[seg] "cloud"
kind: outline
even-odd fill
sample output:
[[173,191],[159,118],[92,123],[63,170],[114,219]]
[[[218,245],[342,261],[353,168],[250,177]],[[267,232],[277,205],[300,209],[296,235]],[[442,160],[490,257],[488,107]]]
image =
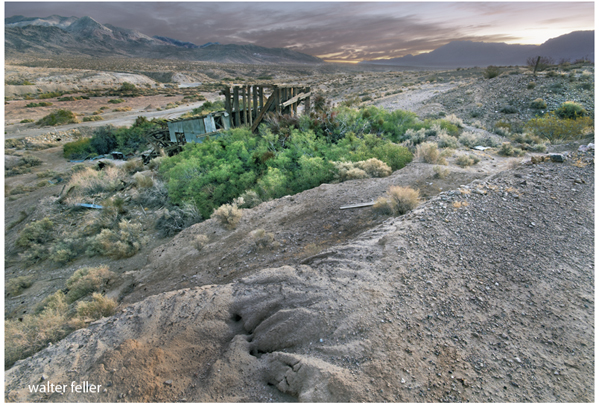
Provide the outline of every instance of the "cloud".
[[530,27],[550,30],[553,25],[575,24],[579,21],[592,19],[593,3],[491,3],[487,2],[467,3],[412,3],[402,2],[380,3],[355,3],[271,2],[267,3],[149,2],[45,2],[38,3],[7,2],[5,6],[6,16],[18,14],[44,17],[52,14],[81,16],[88,15],[100,22],[137,30],[148,35],[161,35],[198,44],[209,42],[251,44],[269,47],[285,47],[317,56],[334,55],[336,60],[360,60],[385,57],[392,58],[434,49],[456,40],[466,40],[492,42],[527,42],[521,35]]

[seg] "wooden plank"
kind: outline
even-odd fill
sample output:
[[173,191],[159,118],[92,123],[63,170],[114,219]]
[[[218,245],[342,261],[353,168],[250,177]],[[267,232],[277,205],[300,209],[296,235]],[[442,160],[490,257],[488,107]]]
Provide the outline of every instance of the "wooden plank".
[[281,89],[278,87],[274,89],[275,99],[275,112],[280,114],[281,110],[280,102],[281,98]]
[[242,108],[241,106],[243,124],[247,124],[247,116],[246,101],[247,97],[246,94],[246,90],[245,86],[243,86],[240,88],[242,100]]
[[311,88],[309,87],[305,87],[304,90],[308,95],[305,99],[304,102],[304,114],[309,114],[311,106],[310,105],[310,100]]
[[240,121],[239,102],[239,87],[235,86],[233,89],[233,99],[235,115],[235,124],[234,126],[236,127],[241,125]]
[[262,86],[260,86],[259,89],[259,109],[262,110],[264,106],[264,95],[263,91],[264,87]]
[[[293,116],[296,117],[297,117],[297,102],[295,102],[292,104]],[[299,93],[299,88],[295,88],[294,86],[293,91],[293,96],[298,95]]]
[[257,98],[257,90],[258,86],[254,85],[253,88],[252,94],[253,98],[253,112],[252,117],[257,117],[258,113],[257,107],[258,109]]
[[266,113],[270,107],[274,104],[274,100],[276,99],[276,92],[273,92],[262,109],[261,110],[258,116],[254,122],[251,128],[252,133],[256,129]]
[[311,95],[311,93],[301,93],[296,96],[281,104],[281,107],[284,108],[290,105],[299,101],[303,100]]
[[377,202],[368,202],[370,203],[365,203],[352,205],[344,206],[340,207],[340,210],[358,208],[362,208],[372,206]]

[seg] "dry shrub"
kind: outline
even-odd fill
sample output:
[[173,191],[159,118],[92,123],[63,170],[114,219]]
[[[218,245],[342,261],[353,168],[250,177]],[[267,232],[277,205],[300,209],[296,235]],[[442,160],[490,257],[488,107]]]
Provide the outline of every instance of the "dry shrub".
[[434,166],[433,169],[436,178],[444,179],[445,178],[449,175],[449,171],[450,172],[448,168],[444,168],[441,166]]
[[419,191],[413,189],[409,187],[391,186],[387,193],[392,207],[395,215],[402,215],[410,211],[419,205]]
[[387,198],[383,197],[379,197],[375,203],[373,207],[374,213],[380,215],[393,215],[393,207],[392,207],[390,202]]
[[152,178],[141,174],[142,173],[137,173],[133,176],[136,183],[136,187],[139,188],[149,188],[153,186],[154,182]]
[[78,303],[76,311],[78,317],[96,320],[103,317],[112,316],[115,312],[117,304],[115,300],[106,297],[99,293],[93,293],[91,302],[82,302]]
[[439,135],[438,143],[437,141],[439,147],[445,148],[458,149],[460,146],[459,140],[454,137],[446,134]]
[[371,177],[387,177],[392,173],[392,169],[385,163],[376,158],[372,158],[365,161],[361,161],[356,163],[354,165],[363,170]]
[[455,203],[454,201],[452,205],[454,209],[458,209],[463,207],[467,207],[469,204],[468,202],[464,201],[456,201]]
[[53,238],[52,234],[54,223],[47,217],[40,220],[27,224],[19,234],[16,244],[18,247],[29,248],[36,244],[42,245],[48,242]]
[[88,239],[89,246],[86,253],[91,256],[96,255],[109,256],[115,258],[124,258],[132,256],[140,250],[143,244],[142,231],[142,225],[128,222],[124,220],[119,223],[119,228],[117,232],[110,229],[104,229],[97,235]]
[[447,116],[442,119],[451,123],[455,125],[459,128],[461,128],[463,127],[463,123],[462,119],[458,118],[455,114],[451,114]]
[[252,208],[262,203],[262,199],[259,197],[258,193],[253,190],[249,190],[245,192],[239,197],[240,201],[238,204],[239,207],[244,208]]
[[335,178],[342,182],[349,180],[358,179],[369,178],[368,174],[363,170],[355,166],[353,162],[333,162],[334,167],[336,171]]
[[64,295],[60,290],[46,300],[46,306],[37,314],[28,314],[22,317],[22,321],[14,320],[5,320],[5,367],[11,367],[17,360],[25,358],[46,347],[51,342],[55,342],[61,339],[71,331],[67,323],[67,319],[66,315],[68,307]]
[[263,249],[267,247],[275,244],[274,239],[274,233],[267,232],[263,229],[257,229],[249,233],[250,235],[256,245],[259,249]]
[[522,149],[513,147],[510,142],[505,142],[503,143],[502,143],[501,147],[498,153],[501,155],[506,156],[523,156],[525,153]]
[[201,221],[202,217],[195,205],[191,204],[186,204],[181,207],[176,206],[169,209],[165,209],[162,214],[158,219],[156,223],[155,228],[159,230],[161,236],[166,237],[171,236],[192,225]]
[[21,292],[23,290],[30,287],[33,283],[33,276],[21,276],[8,280],[5,286],[5,290],[6,294],[13,297],[19,295]]
[[152,180],[152,186],[145,188],[138,189],[137,192],[134,192],[132,198],[135,203],[139,204],[143,207],[152,208],[160,208],[166,206],[168,202],[168,191],[166,185],[162,181],[158,180]]
[[197,235],[194,239],[194,247],[199,251],[201,251],[204,247],[209,241],[209,240],[208,236],[204,234],[199,234],[201,235]]
[[415,156],[418,161],[431,164],[446,164],[440,153],[439,149],[437,144],[433,142],[425,142],[420,144],[416,148],[416,152]]
[[234,203],[232,204],[222,204],[219,208],[215,210],[211,217],[216,219],[221,225],[228,229],[232,230],[237,226],[243,215],[242,211],[236,206],[238,205]]
[[123,165],[123,169],[130,174],[133,174],[137,172],[142,171],[144,170],[143,163],[141,159],[137,159],[133,160],[129,160]]
[[464,167],[471,166],[477,164],[480,160],[479,156],[469,154],[471,155],[461,155],[457,158],[456,162],[459,166]]
[[72,186],[76,186],[77,194],[82,195],[90,195],[105,192],[115,191],[121,188],[123,184],[122,180],[124,176],[123,172],[118,167],[108,167],[101,171],[97,171],[89,167],[85,167],[84,169],[73,174],[67,186],[67,189]]
[[111,279],[114,278],[115,274],[108,270],[108,266],[102,266],[98,267],[87,267],[79,269],[67,280],[66,287],[69,289],[66,297],[69,304],[93,292],[97,292],[106,286]]

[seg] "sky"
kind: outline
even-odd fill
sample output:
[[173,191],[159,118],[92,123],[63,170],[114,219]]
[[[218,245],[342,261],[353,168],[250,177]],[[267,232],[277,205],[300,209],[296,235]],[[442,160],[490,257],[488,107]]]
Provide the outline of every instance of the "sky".
[[541,44],[547,40],[573,31],[594,29],[594,2],[564,2],[138,2],[5,2],[5,17],[20,15],[31,17],[46,17],[54,14],[64,16],[89,16],[101,23],[136,30],[150,36],[160,35],[201,45],[208,42],[252,44],[268,47],[282,47],[316,56],[332,62],[358,62],[363,60],[386,59],[429,52],[452,41],[463,40],[517,44]]

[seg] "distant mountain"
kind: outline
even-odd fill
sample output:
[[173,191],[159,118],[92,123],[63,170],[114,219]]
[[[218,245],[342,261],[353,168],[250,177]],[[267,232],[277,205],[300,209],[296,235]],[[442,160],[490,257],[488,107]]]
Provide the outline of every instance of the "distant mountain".
[[222,45],[217,42],[209,42],[199,46],[192,43],[161,36],[151,37],[137,31],[100,23],[90,17],[64,17],[54,15],[46,18],[16,16],[5,18],[5,58],[18,58],[27,55],[47,56],[68,55],[87,55],[95,57],[106,57],[113,56],[192,60],[228,63],[269,64],[315,64],[324,63],[320,58],[282,48],[269,48],[252,45]]
[[497,65],[525,65],[527,57],[536,56],[551,56],[556,62],[562,59],[571,60],[585,57],[594,62],[594,31],[576,31],[556,38],[550,39],[541,45],[516,45],[501,43],[492,43],[465,41],[453,41],[429,53],[415,55],[409,55],[399,58],[360,62],[369,64],[406,66],[431,67],[445,67],[449,68]]

